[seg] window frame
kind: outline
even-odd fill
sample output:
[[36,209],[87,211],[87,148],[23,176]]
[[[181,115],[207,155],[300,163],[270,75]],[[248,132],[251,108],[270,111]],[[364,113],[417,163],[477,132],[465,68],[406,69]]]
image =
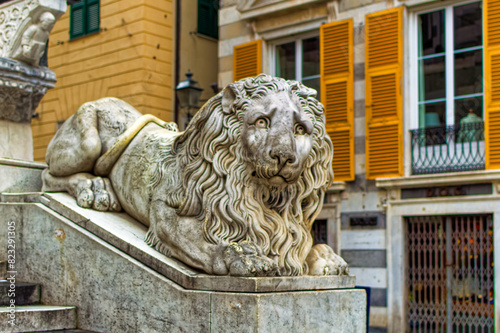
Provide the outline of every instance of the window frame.
[[[445,52],[446,90],[445,94],[446,110],[446,122],[445,126],[455,125],[455,103],[449,103],[449,101],[455,102],[454,67],[454,57],[448,55],[454,55],[454,39],[453,34],[449,34],[449,31],[454,31],[453,20],[448,19],[453,16],[453,8],[455,7],[479,2],[483,7],[485,2],[476,0],[457,1],[446,1],[423,5],[409,12],[408,23],[408,29],[409,33],[408,44],[409,56],[408,54],[409,66],[408,80],[409,86],[409,92],[408,90],[409,102],[408,106],[409,112],[409,120],[410,129],[420,129],[419,116],[419,57],[418,52],[419,48],[418,25],[418,15],[445,9]],[[483,60],[483,91],[481,95],[483,96],[483,119],[484,121],[485,91],[485,81],[484,70],[485,66],[484,29],[484,16],[483,19],[483,42],[481,47]]]
[[[303,34],[277,39],[269,42],[269,71],[272,76],[276,76],[276,47],[279,45],[294,42],[296,43],[295,52],[296,61],[295,66],[295,71],[296,76],[295,80],[300,82],[304,79],[302,76],[302,40],[314,37],[318,37],[320,39],[320,30],[314,30]],[[318,75],[308,76],[307,79],[321,79],[321,68]],[[317,97],[319,100],[320,96],[319,92]],[[317,63],[320,65],[321,62]],[[320,52],[320,49],[317,50]],[[300,45],[300,47],[296,46]]]

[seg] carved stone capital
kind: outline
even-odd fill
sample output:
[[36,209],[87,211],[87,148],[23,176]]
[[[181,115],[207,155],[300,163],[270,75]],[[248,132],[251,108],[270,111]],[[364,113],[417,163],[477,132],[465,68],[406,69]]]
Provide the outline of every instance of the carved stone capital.
[[45,67],[38,67],[30,66],[19,61],[0,57],[0,120],[7,120],[20,123],[30,123],[34,111],[45,94],[47,90],[54,87],[56,82],[56,76],[54,72]]
[[66,1],[62,0],[14,0],[0,5],[0,57],[6,57],[20,60],[29,64],[37,66],[40,57],[43,52],[44,47],[54,23],[63,15],[66,10]]

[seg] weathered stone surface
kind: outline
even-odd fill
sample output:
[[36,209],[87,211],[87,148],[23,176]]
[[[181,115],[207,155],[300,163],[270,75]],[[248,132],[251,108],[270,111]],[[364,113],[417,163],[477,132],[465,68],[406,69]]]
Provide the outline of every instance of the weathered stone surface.
[[76,328],[76,307],[40,305],[28,305],[26,306],[16,306],[15,311],[15,326],[11,327],[8,323],[9,307],[0,307],[0,331],[5,332],[17,332],[15,333],[27,332],[56,330]]
[[29,123],[18,123],[5,120],[0,120],[0,138],[3,138],[0,142],[0,157],[26,160],[31,161],[33,160],[33,144],[31,126]]
[[342,250],[341,252],[342,256],[351,267],[387,267],[386,256],[387,258],[386,250],[377,250]]
[[[15,298],[14,296],[16,306],[25,305],[31,305],[36,304],[40,302],[40,286],[37,284],[25,283],[16,281],[14,289],[15,291]],[[10,303],[11,297],[9,297],[9,290],[13,290],[11,287],[12,283],[8,281],[0,281],[0,306],[8,306]]]
[[40,192],[42,187],[41,173],[45,165],[44,163],[32,162],[13,159],[9,159],[0,157],[0,193],[11,193],[34,192]]
[[342,288],[353,288],[355,284],[355,276],[318,276],[296,277],[243,277],[221,276],[209,276],[193,269],[172,258],[167,257],[150,247],[143,241],[147,232],[147,228],[124,213],[99,212],[77,206],[73,198],[64,193],[53,193],[37,199],[29,195],[18,196],[14,195],[4,196],[5,200],[20,202],[41,202],[44,198],[47,206],[63,216],[73,221],[104,240],[184,287],[189,289],[223,291],[256,292],[290,291],[299,290],[316,290]]
[[[2,260],[0,260],[0,280],[2,279],[6,279],[7,277],[7,262]],[[1,248],[3,248],[2,246]]]
[[[366,294],[363,290],[356,289],[352,290],[340,290],[324,292],[277,293],[252,295],[244,294],[220,293],[212,295],[211,299],[212,309],[212,318],[211,327],[214,332],[344,332],[366,332],[366,306]],[[345,320],[349,317],[353,320]]]
[[290,291],[275,293],[235,293],[202,291],[185,289],[96,236],[41,204],[27,203],[0,203],[0,215],[7,220],[16,220],[18,252],[17,267],[18,275],[29,281],[37,281],[42,284],[42,303],[78,305],[78,328],[101,332],[247,332],[270,332],[283,329],[298,332],[317,332],[334,331],[338,328],[343,332],[365,332],[365,309],[366,295],[363,290]]
[[262,74],[256,77],[243,79],[228,86],[200,109],[183,133],[179,133],[173,124],[166,123],[150,115],[142,115],[126,102],[113,98],[105,98],[84,104],[64,123],[48,146],[46,156],[48,168],[43,174],[43,192],[69,192],[81,207],[104,211],[124,211],[148,227],[146,242],[160,252],[175,258],[196,269],[215,275],[250,276],[348,275],[347,263],[326,245],[312,245],[311,227],[323,204],[325,192],[333,181],[332,161],[333,147],[325,128],[324,106],[315,99],[316,92],[295,81],[289,81]]
[[47,90],[55,86],[56,78],[54,72],[45,67],[34,67],[23,63],[19,61],[0,57],[0,120],[7,120],[20,123],[31,123],[32,116],[34,111],[45,94]]

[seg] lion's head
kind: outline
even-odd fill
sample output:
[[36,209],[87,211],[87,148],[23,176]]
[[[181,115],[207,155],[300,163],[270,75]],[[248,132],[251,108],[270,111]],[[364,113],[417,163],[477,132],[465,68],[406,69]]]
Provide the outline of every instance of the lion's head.
[[326,189],[334,179],[331,165],[333,150],[331,140],[326,133],[323,106],[314,98],[316,92],[295,81],[288,81],[263,74],[253,78],[247,78],[230,85],[204,105],[193,119],[184,133],[177,138],[172,149],[180,172],[170,177],[177,177],[177,189],[170,192],[169,201],[176,208],[179,215],[196,216],[202,225],[204,237],[213,244],[245,240],[251,240],[261,247],[265,254],[276,261],[283,275],[301,275],[307,273],[306,257],[312,245],[310,230],[314,219],[320,211]]

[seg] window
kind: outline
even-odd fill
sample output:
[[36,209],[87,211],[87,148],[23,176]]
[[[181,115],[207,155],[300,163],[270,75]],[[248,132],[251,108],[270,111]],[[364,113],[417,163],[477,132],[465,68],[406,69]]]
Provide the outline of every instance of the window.
[[80,37],[89,34],[94,33],[99,31],[100,21],[100,5],[99,0],[83,0],[75,4],[72,4],[70,10],[70,39]]
[[311,231],[313,238],[313,244],[327,244],[328,232],[327,224],[327,220],[326,219],[323,219],[319,220],[315,220]]
[[418,34],[418,128],[424,128],[450,126],[457,126],[469,122],[480,122],[483,118],[483,59],[482,22],[482,6],[480,1],[450,6],[438,10],[417,14]]
[[219,0],[198,0],[198,33],[213,38],[218,39],[218,18]]
[[300,81],[305,85],[317,91],[317,99],[320,99],[320,41],[319,36],[290,40],[283,43],[279,42],[274,45],[274,53],[273,57],[274,71],[274,75],[289,80],[295,80]]
[[455,172],[484,169],[486,161],[484,123],[484,102],[482,12],[482,3],[478,1],[468,1],[435,10],[415,14],[415,33],[417,50],[412,51],[410,56],[415,57],[411,82],[416,83],[410,94],[414,97],[410,108],[417,108],[411,112],[412,124],[415,130],[411,130],[412,174],[423,174],[447,172]]

